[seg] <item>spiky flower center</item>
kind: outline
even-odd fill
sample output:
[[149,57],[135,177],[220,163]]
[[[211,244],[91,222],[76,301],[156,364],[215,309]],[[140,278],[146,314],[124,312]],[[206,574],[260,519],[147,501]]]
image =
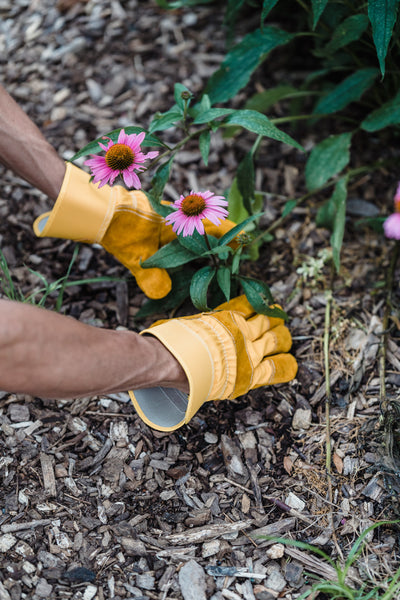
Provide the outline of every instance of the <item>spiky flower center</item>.
[[134,163],[135,155],[131,148],[125,144],[120,143],[116,143],[107,150],[105,157],[106,165],[113,170],[117,170],[122,171],[126,169]]
[[197,194],[190,194],[184,198],[181,204],[181,209],[185,216],[191,217],[200,215],[206,207],[206,203],[203,197]]

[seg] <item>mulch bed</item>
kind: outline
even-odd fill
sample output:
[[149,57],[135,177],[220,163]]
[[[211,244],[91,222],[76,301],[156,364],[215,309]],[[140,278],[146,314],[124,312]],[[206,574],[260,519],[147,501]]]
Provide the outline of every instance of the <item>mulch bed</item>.
[[[31,598],[217,600],[296,598],[313,583],[313,575],[333,579],[333,568],[313,553],[265,538],[283,536],[316,545],[333,557],[347,554],[358,535],[377,520],[398,518],[397,406],[400,377],[399,329],[393,323],[386,356],[385,387],[391,418],[380,419],[380,346],[385,295],[383,286],[391,248],[373,232],[355,227],[360,214],[375,207],[387,215],[396,181],[383,170],[356,183],[351,190],[341,272],[334,283],[329,354],[331,397],[332,475],[326,475],[326,384],[323,341],[330,272],[323,259],[331,234],[315,226],[316,198],[299,205],[274,233],[274,241],[262,247],[259,261],[245,264],[246,272],[266,281],[289,314],[294,353],[299,363],[298,377],[290,384],[258,389],[232,402],[207,403],[188,425],[169,435],[151,430],[136,416],[127,393],[68,401],[49,400],[0,392],[0,472],[2,477],[0,528],[0,600]],[[224,7],[208,6],[165,12],[149,1],[103,2],[0,0],[0,73],[2,82],[66,160],[95,137],[122,125],[147,125],[154,112],[168,109],[173,102],[173,84],[180,81],[197,94],[225,54]],[[3,168],[0,196],[0,244],[17,288],[26,296],[43,286],[35,270],[52,283],[63,276],[74,255],[74,242],[35,238],[31,226],[34,218],[49,208],[48,199]],[[98,246],[81,246],[69,280],[107,276],[117,279],[65,288],[62,312],[99,327],[143,329],[162,314],[139,320],[135,316],[146,299],[124,268]],[[200,154],[194,145],[181,153],[165,194],[170,201],[187,188],[226,190],[252,138],[242,135],[240,139],[215,141],[208,168],[198,166]],[[304,194],[304,156],[292,149],[267,140],[257,170],[257,188],[267,190],[265,228],[279,216],[287,199]],[[396,570],[399,554],[397,528],[384,525],[367,536],[367,546],[347,579],[357,589],[365,580],[384,581]],[[254,88],[276,84],[283,70],[260,74]],[[292,134],[302,143],[315,143],[300,129]],[[58,292],[48,297],[46,307],[54,308]],[[239,107],[245,98],[242,93],[235,101]],[[397,289],[392,300],[398,307]]]

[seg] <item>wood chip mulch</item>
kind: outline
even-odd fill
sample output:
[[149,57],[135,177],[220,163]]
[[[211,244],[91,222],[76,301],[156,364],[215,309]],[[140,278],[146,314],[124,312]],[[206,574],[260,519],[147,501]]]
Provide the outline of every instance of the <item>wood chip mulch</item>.
[[[300,204],[274,232],[274,240],[262,247],[259,261],[246,264],[247,272],[266,281],[289,314],[294,353],[299,363],[298,377],[290,384],[256,390],[232,402],[207,403],[188,425],[169,435],[149,429],[135,414],[127,393],[68,401],[49,400],[0,392],[0,600],[55,598],[75,599],[248,600],[294,599],[311,586],[315,576],[334,579],[334,569],[319,556],[301,548],[283,544],[267,536],[289,538],[313,544],[335,558],[347,555],[358,535],[375,522],[399,517],[398,413],[400,374],[399,326],[394,316],[386,354],[385,387],[391,415],[380,421],[380,347],[385,296],[383,285],[392,247],[373,232],[355,225],[367,209],[389,214],[396,182],[392,174],[384,171],[366,176],[351,188],[341,272],[335,279],[332,307],[330,349],[332,474],[326,473],[326,384],[323,342],[329,271],[324,259],[331,234],[314,226],[319,197]],[[225,54],[224,7],[211,5],[166,12],[153,2],[76,0],[0,0],[0,80],[65,159],[103,133],[128,124],[148,125],[153,114],[171,107],[175,81],[198,93]],[[15,284],[25,296],[43,286],[35,270],[52,283],[65,274],[76,246],[70,241],[34,238],[32,220],[50,207],[47,198],[5,169],[0,169],[0,244]],[[117,279],[65,288],[62,312],[100,327],[142,329],[161,315],[140,320],[135,317],[145,298],[124,268],[98,246],[81,246],[69,280],[106,276]],[[165,195],[172,200],[185,188],[228,189],[237,164],[254,140],[245,134],[234,140],[215,139],[208,169],[201,165],[195,145],[182,151]],[[267,190],[265,227],[278,218],[287,199],[304,195],[304,155],[277,142],[266,141],[256,170],[257,189]],[[369,533],[362,556],[349,572],[348,582],[356,588],[368,580],[384,582],[396,570],[399,558],[398,529],[389,524]],[[284,64],[277,55],[277,69],[256,73],[255,90],[278,84]],[[305,145],[319,140],[300,130],[290,133]],[[54,308],[58,292],[53,292],[45,305]],[[393,305],[399,307],[399,289],[394,290]],[[244,93],[234,100],[240,107],[246,97]],[[365,151],[362,136],[356,142]]]

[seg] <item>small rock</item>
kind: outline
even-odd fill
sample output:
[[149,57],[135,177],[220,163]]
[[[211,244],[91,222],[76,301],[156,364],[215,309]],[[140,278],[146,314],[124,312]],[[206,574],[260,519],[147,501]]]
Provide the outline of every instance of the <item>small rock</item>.
[[141,556],[143,557],[147,555],[147,551],[145,545],[141,540],[137,540],[127,536],[125,536],[120,538],[120,542],[126,553],[130,556]]
[[290,492],[287,496],[285,500],[285,503],[292,508],[300,512],[305,509],[305,502],[298,497],[292,492]]
[[303,569],[302,565],[294,561],[286,563],[285,569],[285,578],[289,584],[295,587],[302,583],[302,577]]
[[155,588],[155,578],[148,573],[144,573],[142,574],[138,574],[136,577],[136,582],[139,589],[152,590]]
[[97,592],[97,587],[93,585],[88,585],[85,589],[83,596],[83,600],[92,600],[95,596]]
[[8,415],[11,421],[16,423],[29,421],[30,416],[29,407],[25,404],[10,404],[8,408]]
[[182,567],[179,573],[179,583],[184,600],[207,600],[206,593],[206,577],[203,569],[195,560],[190,560]]
[[269,558],[273,560],[281,558],[284,554],[284,545],[279,543],[273,545],[267,549],[266,554]]
[[16,544],[17,540],[11,533],[7,533],[1,536],[0,537],[0,552],[6,552],[9,550]]
[[220,550],[221,544],[219,540],[212,540],[204,543],[202,547],[202,557],[205,558],[218,554]]
[[295,412],[292,421],[292,426],[294,430],[308,429],[311,425],[311,420],[312,416],[311,409],[298,408]]
[[35,591],[36,595],[40,597],[41,598],[51,597],[53,586],[48,583],[45,579],[41,578],[40,578],[37,584]]
[[274,570],[269,576],[265,583],[265,586],[269,589],[273,591],[280,592],[285,588],[286,584],[286,580],[278,570]]
[[40,550],[38,553],[38,559],[42,564],[44,568],[54,568],[63,564],[61,560],[55,555],[48,552],[44,550]]
[[218,436],[215,434],[211,432],[206,432],[204,435],[204,439],[206,443],[212,444],[216,444],[218,441]]

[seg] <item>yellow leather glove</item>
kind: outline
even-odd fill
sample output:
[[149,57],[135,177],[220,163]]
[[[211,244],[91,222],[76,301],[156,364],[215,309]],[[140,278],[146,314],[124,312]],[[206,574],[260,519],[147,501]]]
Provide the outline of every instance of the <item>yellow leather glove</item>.
[[130,397],[139,415],[150,427],[162,431],[172,431],[189,422],[204,403],[212,400],[233,399],[257,387],[287,382],[295,378],[297,371],[297,362],[289,352],[292,342],[290,333],[281,318],[272,318],[255,313],[245,296],[240,296],[210,312],[188,317],[159,321],[140,334],[153,335],[161,341],[180,363],[188,377],[190,388],[189,396],[173,388],[154,388],[130,391]]
[[[54,237],[90,243],[99,243],[128,269],[136,279],[139,286],[149,298],[157,299],[165,297],[171,289],[171,280],[166,270],[157,268],[144,269],[139,265],[155,253],[162,246],[177,237],[170,226],[166,225],[163,217],[154,212],[146,195],[140,191],[128,191],[121,186],[104,186],[100,189],[90,182],[90,175],[71,163],[66,163],[66,172],[60,192],[52,211],[43,214],[36,219],[33,225],[35,234],[39,237]],[[223,221],[219,227],[205,221],[206,232],[219,238],[235,225],[229,221]]]

